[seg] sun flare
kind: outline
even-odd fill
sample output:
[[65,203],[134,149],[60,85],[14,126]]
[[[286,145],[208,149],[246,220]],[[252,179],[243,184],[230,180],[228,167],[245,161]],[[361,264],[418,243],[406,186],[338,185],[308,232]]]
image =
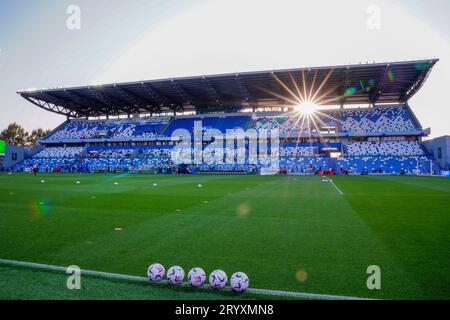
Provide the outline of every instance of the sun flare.
[[304,101],[295,106],[295,111],[302,115],[309,116],[310,116],[316,112],[317,106],[313,101]]

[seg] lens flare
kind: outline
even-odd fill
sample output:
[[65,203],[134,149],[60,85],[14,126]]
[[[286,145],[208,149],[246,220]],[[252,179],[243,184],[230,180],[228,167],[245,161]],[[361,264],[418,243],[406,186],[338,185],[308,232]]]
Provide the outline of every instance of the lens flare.
[[297,281],[301,282],[305,282],[306,281],[308,277],[308,273],[303,269],[299,269],[296,273],[296,277]]
[[349,87],[351,88],[347,88],[345,92],[345,95],[352,95],[356,93],[357,92],[357,88],[353,87]]
[[236,214],[239,216],[246,216],[250,213],[251,209],[248,203],[242,203],[238,205],[236,209]]
[[311,116],[316,110],[317,106],[316,105],[313,101],[305,101],[295,106],[295,110],[299,113],[307,116]]
[[[279,105],[283,107],[287,106],[293,109],[283,124],[284,129],[289,136],[297,135],[297,146],[301,143],[304,135],[310,138],[315,134],[322,136],[321,127],[326,127],[330,125],[324,122],[330,120],[334,123],[342,123],[342,121],[334,117],[328,113],[321,112],[317,107],[334,102],[341,103],[347,96],[357,93],[357,88],[351,87],[339,94],[335,93],[339,88],[335,86],[325,91],[323,89],[334,72],[333,68],[325,75],[319,75],[317,69],[313,72],[302,70],[299,74],[289,73],[289,81],[286,83],[273,72],[272,76],[276,81],[279,86],[268,89],[264,87],[257,87],[258,89],[267,93],[279,100]],[[365,87],[363,90],[370,90],[361,81],[360,86]],[[244,210],[236,210],[239,212]],[[286,93],[284,96],[283,91]]]
[[393,71],[390,69],[388,69],[388,78],[390,81],[394,81],[395,79],[395,77]]
[[29,207],[29,208],[33,216],[38,218],[44,216],[48,214],[50,210],[50,205],[48,201],[44,200],[37,200],[30,202]]

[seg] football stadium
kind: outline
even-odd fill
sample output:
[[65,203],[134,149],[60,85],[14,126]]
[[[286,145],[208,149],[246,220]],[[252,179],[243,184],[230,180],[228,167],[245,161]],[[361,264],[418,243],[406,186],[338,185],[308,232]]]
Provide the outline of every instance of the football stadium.
[[[1,146],[3,171],[0,175],[0,257],[1,299],[450,299],[450,222],[448,208],[450,196],[448,137],[424,141],[431,129],[423,128],[408,101],[423,87],[439,60],[425,60],[302,68],[174,78],[109,84],[17,91],[19,95],[37,108],[66,116],[66,120],[40,139],[37,147]],[[67,290],[66,281],[68,266],[81,268],[82,290]],[[370,278],[378,273],[379,279]]]

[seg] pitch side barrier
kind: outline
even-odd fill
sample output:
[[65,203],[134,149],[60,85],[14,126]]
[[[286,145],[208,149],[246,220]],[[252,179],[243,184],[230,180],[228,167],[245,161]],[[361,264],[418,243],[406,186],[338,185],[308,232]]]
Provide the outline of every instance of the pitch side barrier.
[[195,173],[199,175],[244,175],[257,174],[255,173],[250,173],[243,171],[199,171]]

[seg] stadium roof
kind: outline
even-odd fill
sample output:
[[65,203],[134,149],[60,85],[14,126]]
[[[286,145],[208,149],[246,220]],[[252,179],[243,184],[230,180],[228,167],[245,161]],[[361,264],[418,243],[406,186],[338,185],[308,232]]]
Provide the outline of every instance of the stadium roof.
[[320,105],[395,103],[408,101],[421,87],[438,59],[413,61],[318,67],[227,74],[187,77],[78,87],[20,91],[17,93],[30,102],[46,110],[72,117],[101,116],[140,113],[157,113],[173,111],[208,110],[227,110],[234,111],[241,108],[265,106],[294,106],[300,96],[304,99],[314,98]]

